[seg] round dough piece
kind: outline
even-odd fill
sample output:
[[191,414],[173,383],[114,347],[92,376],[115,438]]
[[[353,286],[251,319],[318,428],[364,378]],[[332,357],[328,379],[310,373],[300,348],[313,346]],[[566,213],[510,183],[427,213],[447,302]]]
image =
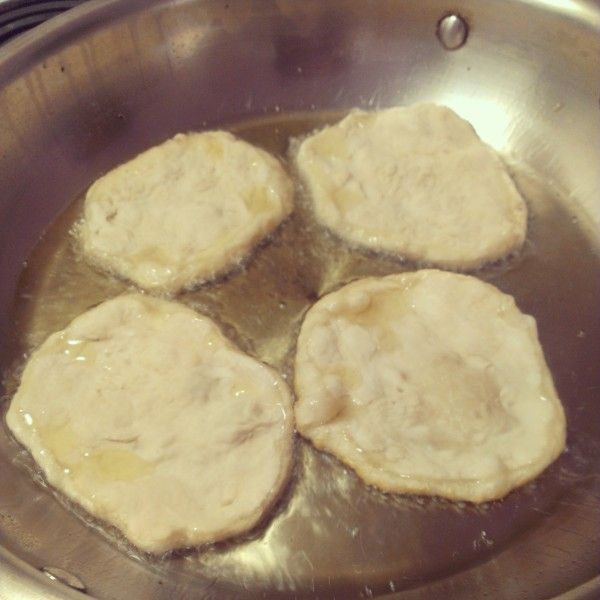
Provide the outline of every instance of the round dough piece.
[[473,277],[434,270],[358,280],[322,298],[307,313],[300,332],[295,365],[296,417],[297,429],[317,447],[330,452],[352,467],[364,481],[386,491],[440,496],[477,503],[498,498],[539,475],[565,448],[565,417],[539,343],[534,319],[518,310],[512,297]]
[[212,542],[245,532],[255,526],[277,499],[291,470],[294,431],[291,393],[276,371],[239,351],[210,319],[176,303],[132,293],[105,302],[76,318],[65,330],[52,334],[30,358],[7,414],[7,425],[19,441],[28,448],[49,482],[93,515],[119,528],[133,544],[145,551],[155,553]]
[[419,104],[408,107],[399,107],[372,113],[355,111],[339,123],[307,138],[300,146],[297,156],[297,167],[311,194],[317,220],[345,240],[376,250],[451,269],[473,269],[519,250],[525,238],[527,213],[525,204],[497,154],[478,137],[471,125],[448,108],[429,104]]
[[133,282],[141,288],[172,293],[210,279],[236,265],[292,211],[293,185],[280,163],[266,152],[236,138],[227,132],[214,132],[180,134],[158,146],[152,148],[106,174],[92,185],[86,195],[83,219],[79,231],[83,252],[92,262]]

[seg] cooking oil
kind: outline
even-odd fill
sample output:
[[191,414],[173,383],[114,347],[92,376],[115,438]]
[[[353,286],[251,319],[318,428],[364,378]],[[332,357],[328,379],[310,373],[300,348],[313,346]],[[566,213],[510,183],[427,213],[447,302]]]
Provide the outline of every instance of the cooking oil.
[[[527,243],[518,255],[474,273],[514,296],[520,309],[536,318],[540,340],[568,417],[568,451],[536,480],[499,501],[478,506],[432,499],[384,494],[367,486],[336,460],[299,440],[297,473],[271,519],[244,538],[146,563],[162,577],[182,577],[196,581],[216,580],[250,589],[317,593],[335,589],[337,597],[359,594],[366,584],[375,594],[417,585],[420,581],[455,571],[497,552],[552,511],[555,505],[594,493],[590,481],[598,480],[597,424],[600,420],[600,311],[600,254],[585,215],[552,185],[518,164],[508,166],[529,207]],[[307,196],[296,176],[292,158],[298,139],[342,116],[334,113],[279,114],[235,124],[230,131],[278,156],[296,180],[296,210],[240,267],[219,279],[177,296],[177,300],[215,319],[227,335],[245,351],[283,371],[291,382],[295,338],[304,313],[318,297],[358,277],[384,275],[419,268],[418,264],[348,246],[314,221]],[[81,258],[71,233],[82,212],[83,198],[79,198],[51,225],[29,258],[19,284],[11,362],[4,373],[9,394],[15,390],[23,359],[51,333],[65,327],[74,317],[102,301],[133,288],[130,284],[93,268]],[[598,518],[597,501],[589,501],[590,521]],[[103,456],[96,466],[102,473],[108,468]],[[122,477],[140,471],[135,464]],[[103,530],[110,537],[117,535],[111,528]],[[72,352],[84,352],[73,344]]]

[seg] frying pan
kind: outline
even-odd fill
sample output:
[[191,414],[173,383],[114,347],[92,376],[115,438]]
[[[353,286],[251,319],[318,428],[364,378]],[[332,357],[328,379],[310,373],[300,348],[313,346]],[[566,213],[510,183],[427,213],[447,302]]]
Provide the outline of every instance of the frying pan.
[[484,140],[537,175],[517,174],[517,183],[548,210],[529,228],[545,230],[540,273],[527,269],[528,253],[502,283],[525,311],[536,315],[544,348],[568,417],[568,451],[531,487],[481,509],[422,499],[385,497],[365,488],[335,461],[299,442],[300,467],[276,515],[248,538],[161,560],[148,560],[86,525],[23,469],[22,454],[3,427],[0,433],[0,598],[81,598],[83,593],[99,598],[365,598],[379,596],[403,598],[600,598],[600,252],[600,3],[571,0],[328,0],[166,0],[96,0],[80,6],[7,44],[0,51],[0,340],[3,368],[9,363],[19,307],[27,301],[19,276],[42,231],[103,172],[177,132],[274,118],[273,127],[300,111],[300,122],[315,125],[309,114],[360,107],[368,109],[427,100],[447,104],[473,123]]

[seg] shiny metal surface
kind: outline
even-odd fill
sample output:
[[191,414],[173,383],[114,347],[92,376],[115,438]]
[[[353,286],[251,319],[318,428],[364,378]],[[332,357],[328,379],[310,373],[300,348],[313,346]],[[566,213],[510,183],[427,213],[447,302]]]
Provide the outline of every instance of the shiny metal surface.
[[[45,227],[103,171],[179,130],[204,128],[282,113],[279,135],[264,136],[265,119],[241,126],[240,133],[283,152],[288,133],[302,133],[319,116],[286,120],[285,113],[388,105],[428,100],[446,103],[473,122],[486,141],[537,171],[543,182],[520,172],[516,176],[530,201],[542,206],[531,225],[534,241],[543,249],[540,275],[515,269],[500,280],[537,319],[561,396],[568,398],[569,452],[531,489],[480,511],[410,499],[394,501],[367,490],[337,463],[303,445],[300,449],[299,472],[273,523],[256,532],[255,538],[161,561],[147,562],[85,526],[24,472],[22,455],[2,430],[0,440],[0,598],[82,598],[37,570],[50,565],[73,574],[98,598],[197,598],[286,597],[355,598],[391,593],[400,598],[597,598],[600,588],[600,376],[597,369],[598,339],[600,193],[600,4],[591,2],[541,1],[456,1],[450,6],[436,0],[329,1],[110,1],[91,2],[19,39],[0,53],[0,338],[6,364],[14,323],[16,292],[22,266]],[[436,36],[436,24],[452,9],[465,17],[471,29],[466,45],[452,52],[445,51]],[[297,299],[298,310],[320,286],[311,284],[310,260],[298,255],[298,271],[291,274],[290,287],[306,281],[306,295]],[[28,286],[43,294],[52,269],[29,270]],[[234,277],[227,285],[252,308],[253,289]],[[257,563],[272,565],[267,577],[249,577]],[[64,235],[37,248],[52,249],[58,258]],[[257,262],[255,277],[267,273],[269,264]],[[294,570],[295,577],[282,577],[283,567]],[[77,288],[65,289],[78,304]],[[246,326],[251,341],[253,323],[248,315]],[[390,515],[384,520],[373,518],[384,510]],[[285,255],[285,243],[273,250]],[[52,310],[49,299],[39,310]],[[290,225],[302,231],[301,219]],[[197,301],[210,302],[210,293]]]
[[437,32],[438,38],[446,50],[455,50],[463,46],[466,42],[468,35],[468,25],[464,18],[456,14],[450,14],[443,17],[438,23]]
[[86,587],[80,579],[72,574],[63,569],[56,567],[42,567],[41,570],[47,577],[53,581],[57,581],[66,586],[72,589],[84,592],[86,591]]

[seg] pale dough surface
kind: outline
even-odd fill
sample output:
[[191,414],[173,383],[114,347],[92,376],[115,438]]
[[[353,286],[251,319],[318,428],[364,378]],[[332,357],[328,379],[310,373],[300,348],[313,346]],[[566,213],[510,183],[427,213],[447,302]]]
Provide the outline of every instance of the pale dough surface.
[[51,335],[29,359],[7,414],[8,427],[41,467],[49,483],[97,517],[119,528],[132,543],[145,551],[157,553],[219,540],[247,531],[257,524],[279,496],[291,470],[294,428],[291,395],[287,385],[274,370],[243,353],[223,336],[213,321],[177,303],[131,293],[105,302],[76,318],[67,328]]
[[299,148],[295,162],[311,196],[317,220],[345,240],[376,250],[451,269],[472,269],[501,258],[519,249],[525,239],[527,215],[526,206],[498,155],[478,137],[471,125],[446,107],[429,104],[410,105],[369,113],[357,110],[335,125],[326,128],[304,140]]
[[293,185],[279,162],[266,152],[222,131],[179,134],[107,173],[92,185],[86,195],[83,220],[78,230],[84,255],[101,267],[130,280],[144,289],[173,293],[212,278],[236,265],[292,211]]
[[535,319],[520,312],[512,297],[473,277],[434,270],[421,271],[359,280],[323,297],[307,313],[300,332],[295,362],[296,428],[318,448],[330,452],[355,469],[363,480],[386,491],[414,493],[478,502],[499,498],[540,474],[565,448],[565,417],[538,340]]

